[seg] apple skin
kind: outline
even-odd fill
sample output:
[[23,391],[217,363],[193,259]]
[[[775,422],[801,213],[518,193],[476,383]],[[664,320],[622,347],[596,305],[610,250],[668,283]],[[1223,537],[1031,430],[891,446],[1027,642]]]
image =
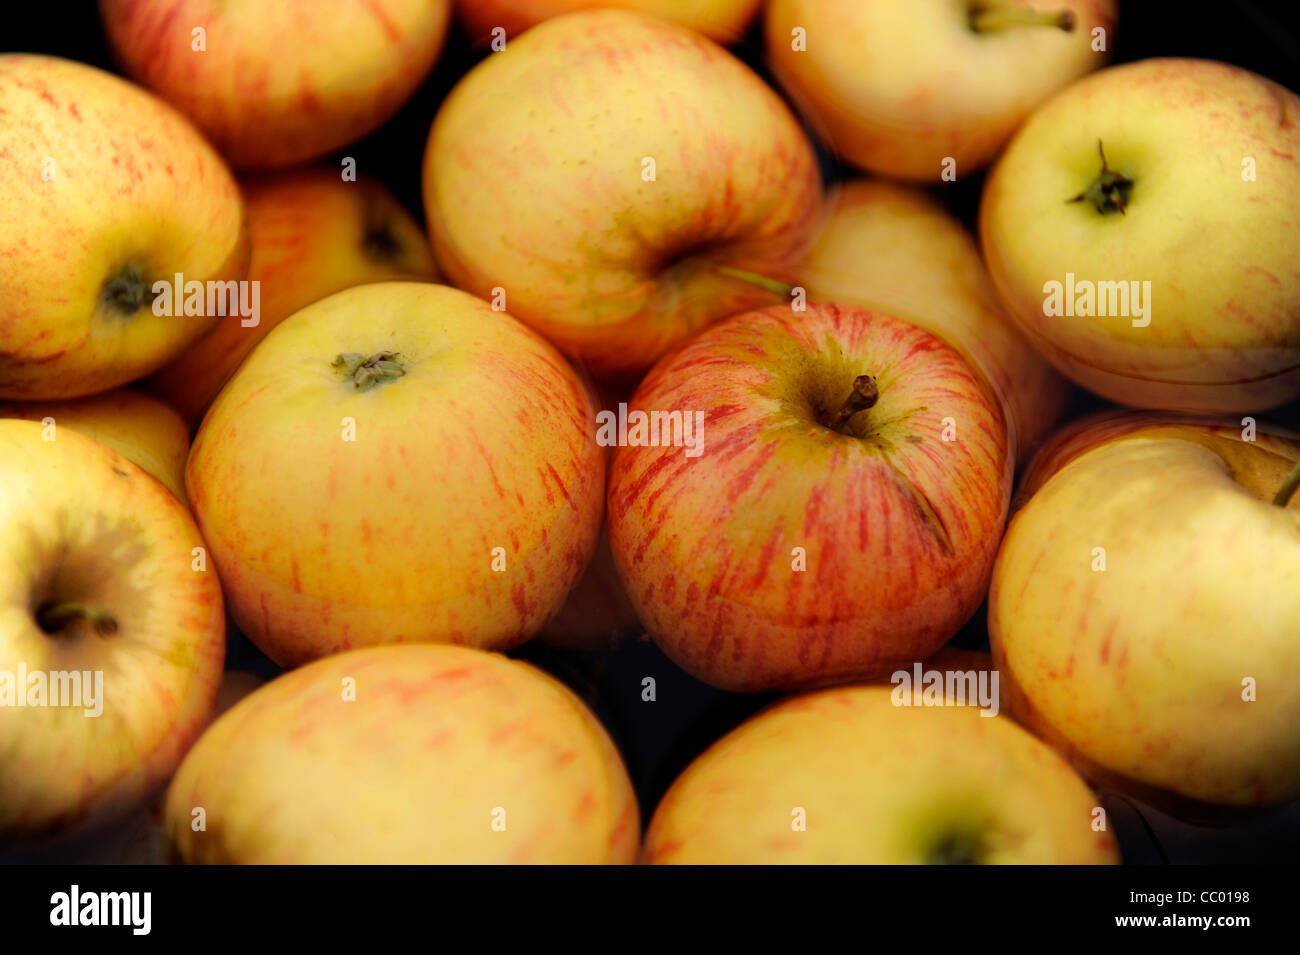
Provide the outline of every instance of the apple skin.
[[[433,640],[503,650],[529,639],[558,608],[595,551],[601,517],[606,462],[596,440],[593,404],[575,373],[549,344],[507,315],[457,289],[422,283],[377,283],[346,290],[313,304],[278,325],[235,373],[206,416],[193,445],[186,472],[190,500],[209,544],[237,625],[274,661],[287,668],[323,655],[375,644]],[[407,373],[365,392],[332,363],[340,354],[396,352]],[[344,440],[345,418],[355,423],[355,441]],[[493,571],[495,549],[501,548],[505,570]]]
[[[57,670],[103,671],[102,715],[88,718],[81,707],[5,707],[0,730],[0,842],[29,839],[88,828],[129,812],[170,776],[213,712],[224,661],[225,623],[221,590],[213,569],[194,571],[192,549],[205,546],[189,513],[163,485],[115,451],[68,428],[47,443],[37,422],[0,420],[0,618],[0,668],[14,675],[22,662],[30,672]],[[50,601],[81,602],[112,617],[116,631],[102,636],[80,617],[47,634],[38,623],[34,612]]]
[[184,484],[184,471],[190,445],[188,428],[176,411],[152,396],[128,388],[79,399],[26,402],[0,402],[0,418],[13,418],[41,422],[47,417],[54,418],[56,441],[59,427],[64,426],[108,446],[159,480],[184,504],[188,505]]
[[[250,248],[238,188],[218,155],[186,120],[160,100],[103,70],[52,57],[3,53],[0,62],[0,262],[0,398],[34,399],[78,397],[114,388],[152,372],[210,328],[217,317],[156,317],[148,303],[129,310],[105,300],[105,286],[127,266],[138,267],[146,289],[181,272],[187,280],[240,280],[246,275]],[[52,180],[40,178],[50,159]]]
[[491,31],[498,26],[506,29],[507,41],[544,20],[571,12],[598,7],[628,9],[670,20],[697,31],[720,43],[732,43],[741,37],[759,9],[762,0],[457,0],[457,15],[468,33],[480,43],[491,39]]
[[207,334],[150,379],[149,387],[182,413],[193,429],[241,362],[278,322],[309,304],[343,289],[366,283],[395,280],[438,280],[432,253],[419,225],[382,184],[364,177],[345,183],[336,170],[314,169],[256,178],[242,183],[253,249],[248,280],[260,282],[260,320],[256,326],[244,326],[242,315],[226,316]]
[[[1100,783],[1131,793],[1177,817],[1206,823],[1231,817],[1233,812],[1277,806],[1300,795],[1300,689],[1290,677],[1300,666],[1300,606],[1295,583],[1300,577],[1300,500],[1283,509],[1270,501],[1300,454],[1300,435],[1260,424],[1255,441],[1243,441],[1240,421],[1133,412],[1105,414],[1073,424],[1045,447],[1026,474],[1025,502],[1011,520],[994,571],[988,605],[991,644],[1008,710]],[[1258,681],[1258,701],[1242,702],[1245,677]],[[1106,571],[1093,571],[1097,547],[1105,549]]]
[[[1082,80],[1045,104],[1022,128],[987,180],[980,210],[981,245],[999,296],[1036,348],[1077,383],[1113,401],[1138,407],[1188,412],[1226,413],[1268,409],[1300,395],[1300,257],[1300,125],[1282,120],[1300,115],[1300,97],[1248,71],[1214,62],[1184,59],[1151,59],[1113,68]],[[1089,281],[1150,281],[1150,325],[1135,328],[1130,317],[1044,316],[1045,282],[1065,282],[1067,272]],[[1100,214],[1090,202],[1066,202],[1085,188],[1100,172],[1099,139],[1110,167],[1135,181],[1124,215]],[[1257,161],[1257,182],[1242,181],[1244,156]]]
[[[599,378],[631,377],[695,331],[724,316],[782,300],[782,294],[718,271],[725,265],[786,282],[811,238],[822,203],[819,173],[812,147],[781,98],[729,52],[683,27],[624,11],[602,10],[576,13],[543,22],[473,68],[447,96],[433,124],[424,161],[424,203],[436,259],[452,283],[490,301],[494,287],[506,290],[506,310],[541,333]],[[644,157],[655,159],[655,182],[642,181]]]
[[[542,671],[497,654],[441,644],[375,647],[330,657],[281,676],[236,705],[206,732],[177,772],[166,801],[168,835],[181,860],[188,863],[325,864],[339,863],[556,864],[630,863],[635,857],[639,833],[637,804],[623,763],[601,724],[576,695]],[[192,831],[192,808],[206,809],[206,831]],[[492,830],[493,811],[505,809],[505,830]],[[354,680],[355,700],[342,699],[347,680]]]
[[[232,164],[240,168],[285,167],[318,158],[365,136],[388,120],[421,84],[439,55],[450,18],[450,0],[336,0],[326,11],[313,4],[273,3],[245,0],[100,0],[100,13],[108,42],[123,71],[189,115]],[[193,29],[206,30],[206,51],[193,51]]]
[[[609,481],[607,517],[612,553],[639,617],[660,648],[688,673],[718,688],[739,691],[803,688],[876,676],[936,652],[979,607],[1008,507],[1012,462],[1001,406],[979,373],[939,337],[899,319],[860,307],[810,303],[805,313],[781,306],[735,316],[707,330],[657,365],[636,392],[630,410],[704,412],[704,447],[699,457],[687,457],[682,447],[617,447]],[[862,434],[844,434],[822,425],[863,373],[877,376],[880,401],[850,421]],[[941,440],[947,416],[957,422],[957,441]],[[806,571],[794,570],[795,547],[805,548]]]
[[[770,0],[766,9],[767,62],[799,109],[833,150],[859,168],[892,178],[920,182],[940,182],[946,157],[955,160],[955,175],[963,178],[985,167],[1039,102],[1106,61],[1106,53],[1092,51],[1091,29],[1105,28],[1108,50],[1113,42],[1116,13],[1115,0],[1028,0],[1014,6],[1054,12],[1071,10],[1077,23],[1070,33],[1052,27],[1022,27],[981,35],[969,29],[965,3],[939,0]],[[792,29],[805,30],[806,50],[792,50]]]
[[943,337],[984,373],[1004,403],[1018,462],[1024,462],[1061,415],[1069,391],[1066,381],[1032,348],[1003,311],[971,235],[937,200],[918,188],[877,180],[860,180],[843,183],[828,196],[826,222],[802,267],[800,280],[811,299],[863,305],[898,316]]
[[[1113,833],[1092,830],[1092,812],[1100,802],[1064,760],[1005,716],[985,717],[973,706],[894,706],[889,686],[845,686],[794,696],[768,708],[714,744],[676,780],[655,811],[645,839],[641,860],[654,864],[918,864],[957,861],[948,854],[957,846],[969,846],[967,861],[983,864],[1108,864],[1120,861]],[[806,810],[806,832],[792,829],[796,807]]]

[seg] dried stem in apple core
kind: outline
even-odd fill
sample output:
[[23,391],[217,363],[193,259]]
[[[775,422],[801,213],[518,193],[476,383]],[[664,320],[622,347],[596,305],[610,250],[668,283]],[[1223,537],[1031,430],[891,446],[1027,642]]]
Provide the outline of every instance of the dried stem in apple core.
[[37,623],[46,634],[54,634],[60,632],[69,623],[76,619],[85,619],[100,635],[108,635],[116,632],[118,628],[117,621],[108,613],[77,602],[65,601],[45,605],[37,613]]
[[718,273],[764,289],[778,296],[785,298],[789,296],[794,287],[758,273],[726,265],[717,264],[713,267]]
[[1291,498],[1300,486],[1300,459],[1296,463],[1273,499],[1274,504],[1281,507],[1287,507]]
[[1101,170],[1097,177],[1079,194],[1069,199],[1067,204],[1087,200],[1092,203],[1097,212],[1103,215],[1115,211],[1125,216],[1128,197],[1134,182],[1122,174],[1110,169],[1105,156],[1103,142],[1099,138],[1098,145],[1101,161]]
[[879,396],[878,386],[874,377],[869,375],[860,375],[855,379],[852,391],[839,410],[829,426],[834,430],[841,430],[855,414],[875,406]]
[[1022,27],[1046,27],[1061,30],[1068,33],[1073,31],[1077,19],[1071,10],[1054,11],[1037,11],[1020,7],[1002,6],[984,2],[977,2],[970,5],[969,26],[977,33],[995,32]]
[[405,375],[405,368],[399,359],[399,353],[390,351],[379,351],[367,357],[361,353],[340,353],[330,366],[341,371],[345,377],[352,380],[357,391],[368,391],[380,385],[395,381]]

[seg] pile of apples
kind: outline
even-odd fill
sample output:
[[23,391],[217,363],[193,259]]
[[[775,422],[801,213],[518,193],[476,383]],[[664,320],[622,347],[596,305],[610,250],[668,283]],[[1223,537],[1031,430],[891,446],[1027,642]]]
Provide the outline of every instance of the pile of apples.
[[[1109,863],[1120,856],[1096,790],[1117,791],[1192,821],[1246,818],[1300,798],[1300,438],[1291,402],[1300,396],[1300,98],[1265,78],[1222,63],[1167,58],[1107,66],[1118,20],[1115,0],[351,0],[338,4],[100,0],[103,28],[122,75],[46,55],[0,54],[0,847],[27,849],[152,826],[169,859],[188,862],[950,862]],[[655,807],[639,807],[619,749],[583,699],[540,668],[504,655],[530,639],[600,653],[644,634],[689,675],[725,691],[789,693],[701,754]],[[385,123],[422,85],[449,37],[483,51],[432,115],[421,171],[427,231],[345,149]],[[923,669],[997,673],[1002,708],[902,704],[891,674]],[[102,714],[59,704],[17,674],[102,673]],[[945,183],[987,172],[975,238],[934,197]],[[283,672],[265,684],[226,667],[227,617]],[[760,21],[770,84],[727,49]],[[945,647],[974,614],[987,612],[991,656]],[[1070,381],[1118,406],[1069,421]],[[241,310],[211,310],[212,285],[239,290]],[[826,156],[866,174],[822,181]]]

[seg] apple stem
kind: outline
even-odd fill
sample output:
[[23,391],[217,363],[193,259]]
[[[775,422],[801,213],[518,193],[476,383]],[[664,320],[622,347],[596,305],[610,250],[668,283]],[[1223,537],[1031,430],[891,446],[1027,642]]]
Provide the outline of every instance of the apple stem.
[[357,391],[369,391],[379,386],[396,380],[405,375],[405,367],[399,360],[399,353],[390,351],[379,351],[368,357],[360,353],[340,353],[332,363],[331,367],[341,370],[346,377],[352,380]]
[[37,620],[42,630],[50,634],[59,632],[69,623],[76,619],[85,619],[101,636],[116,633],[119,624],[110,614],[76,602],[60,602],[45,605],[37,612]]
[[783,298],[787,298],[793,290],[793,286],[754,272],[727,265],[715,264],[716,271],[723,275],[740,280],[764,289]]
[[878,386],[875,378],[869,375],[860,375],[855,379],[852,391],[846,399],[837,413],[834,420],[830,425],[834,430],[841,430],[855,414],[875,406],[879,396]]
[[1273,500],[1274,504],[1281,507],[1287,507],[1292,497],[1300,486],[1300,459],[1295,465],[1279,489]]
[[1103,142],[1099,138],[1098,145],[1101,161],[1101,173],[1080,193],[1066,201],[1072,203],[1087,200],[1092,203],[1098,212],[1103,215],[1116,210],[1122,215],[1126,215],[1127,194],[1134,182],[1122,174],[1110,169],[1105,156]]
[[1076,21],[1072,11],[1064,10],[1055,12],[1030,10],[1022,7],[997,6],[984,4],[978,4],[972,8],[969,17],[970,27],[977,33],[995,32],[1024,26],[1056,28],[1068,33],[1073,31]]

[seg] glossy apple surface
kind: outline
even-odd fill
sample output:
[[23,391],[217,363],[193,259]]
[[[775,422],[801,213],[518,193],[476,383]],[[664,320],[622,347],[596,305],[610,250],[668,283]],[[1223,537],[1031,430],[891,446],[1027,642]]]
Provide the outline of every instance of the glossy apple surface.
[[[806,687],[876,676],[931,654],[951,638],[982,601],[1008,504],[1012,460],[1001,405],[978,371],[938,337],[905,321],[860,307],[812,303],[804,313],[780,306],[736,316],[709,329],[657,365],[635,393],[631,410],[703,414],[703,445],[696,457],[673,445],[621,446],[615,451],[608,495],[608,524],[613,555],[639,617],[664,652],[695,677],[723,689],[748,691]],[[879,400],[845,419],[841,415],[860,376],[875,376]]]
[[[1076,382],[1115,402],[1144,408],[1215,413],[1263,410],[1300,395],[1300,135],[1300,98],[1269,80],[1235,67],[1203,60],[1153,59],[1115,67],[1082,80],[1045,104],[1022,128],[987,181],[980,211],[980,237],[990,273],[1006,308],[1039,350]],[[1106,315],[1048,314],[1049,282],[1060,283],[1063,298],[1069,274],[1079,283],[1123,282],[1131,295],[1127,315],[1116,287],[1114,307],[1106,293]],[[1101,151],[1110,172],[1127,178],[1116,199],[1072,201],[1101,177]],[[1132,298],[1135,281],[1147,314],[1137,316]]]

